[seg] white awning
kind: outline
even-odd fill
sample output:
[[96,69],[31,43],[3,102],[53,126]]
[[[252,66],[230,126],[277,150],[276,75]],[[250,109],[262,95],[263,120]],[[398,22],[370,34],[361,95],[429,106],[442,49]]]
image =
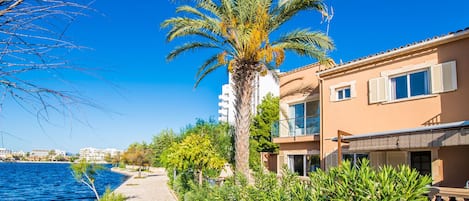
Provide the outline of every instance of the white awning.
[[[461,121],[459,122],[455,122],[429,126],[425,126],[413,128],[388,131],[370,133],[366,134],[347,136],[342,137],[344,142],[349,142],[349,151],[363,151],[384,150],[407,149],[420,148],[439,147],[448,146],[469,145],[469,121]],[[335,137],[334,141],[338,141]]]

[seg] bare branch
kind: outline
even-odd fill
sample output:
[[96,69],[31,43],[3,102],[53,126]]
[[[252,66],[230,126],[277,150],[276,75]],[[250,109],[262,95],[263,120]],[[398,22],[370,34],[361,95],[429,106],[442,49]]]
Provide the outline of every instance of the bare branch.
[[[6,99],[11,99],[26,111],[36,116],[39,121],[48,121],[52,112],[65,115],[74,114],[79,105],[95,106],[87,99],[74,90],[69,90],[70,86],[61,77],[69,71],[81,72],[85,70],[70,65],[66,59],[61,57],[72,50],[85,48],[67,40],[64,36],[71,23],[78,17],[86,15],[85,12],[91,10],[88,5],[65,0],[0,0],[0,113]],[[54,86],[43,82],[44,78],[64,83]]]

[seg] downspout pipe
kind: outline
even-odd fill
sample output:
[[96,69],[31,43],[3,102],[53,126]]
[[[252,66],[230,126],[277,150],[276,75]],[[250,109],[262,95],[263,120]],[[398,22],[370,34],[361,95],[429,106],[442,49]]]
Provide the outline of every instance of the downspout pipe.
[[320,103],[320,161],[321,169],[325,170],[325,166],[324,149],[324,120],[323,116],[324,112],[324,106],[323,108],[324,102],[324,97],[323,82],[324,82],[323,78],[320,77],[319,74],[316,74],[317,78],[318,76],[319,84]]

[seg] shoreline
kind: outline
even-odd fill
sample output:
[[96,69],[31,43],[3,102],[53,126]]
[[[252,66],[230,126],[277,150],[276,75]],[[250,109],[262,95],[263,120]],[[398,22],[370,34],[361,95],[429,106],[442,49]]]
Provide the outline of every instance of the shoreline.
[[[75,163],[77,162],[63,161],[2,161],[2,163],[51,163],[64,164],[68,164]],[[112,163],[101,162],[98,162],[94,163],[91,164],[99,164],[103,165],[112,164]]]
[[63,164],[69,164],[73,162],[67,161],[2,161],[5,163],[50,163],[48,164],[52,163]]
[[133,171],[130,169],[123,169],[116,167],[110,169],[113,172],[127,176],[126,180],[119,186],[113,190],[114,193],[118,193],[122,194],[127,198],[126,201],[145,201],[149,200],[156,201],[174,201],[178,200],[167,184],[168,180],[169,180],[167,176],[164,168],[150,168],[150,171],[141,171],[141,177],[138,177],[138,171]]

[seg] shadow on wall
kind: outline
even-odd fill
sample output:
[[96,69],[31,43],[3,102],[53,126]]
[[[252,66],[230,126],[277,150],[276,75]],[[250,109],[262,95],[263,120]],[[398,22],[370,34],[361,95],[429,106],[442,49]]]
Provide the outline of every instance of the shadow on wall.
[[429,126],[441,124],[441,113],[433,117],[427,121],[422,124],[424,126]]
[[[441,46],[437,48],[438,59],[438,63],[442,63],[452,61],[456,61],[457,88],[455,91],[443,93],[440,94],[440,100],[441,114],[428,121],[432,123],[446,123],[460,121],[469,120],[469,107],[468,103],[469,97],[469,78],[466,76],[469,75],[469,58],[466,53],[469,52],[469,38],[467,38],[447,44]],[[466,159],[469,154],[469,146],[465,145],[460,145],[458,146],[447,146],[441,147],[438,151],[438,156],[443,162],[443,181],[439,184],[442,186],[459,186],[463,187],[466,181],[469,180],[469,171],[466,171],[469,166],[469,160]],[[465,139],[469,132],[464,129],[458,131],[444,132],[444,134],[436,139],[432,142],[439,146],[449,144],[454,140],[458,141]]]
[[328,153],[324,159],[325,162],[324,162],[326,166],[326,171],[330,170],[329,169],[329,168],[338,166],[338,154],[336,149],[334,152]]
[[469,120],[469,107],[468,103],[469,97],[469,78],[466,76],[469,75],[469,58],[466,53],[469,52],[469,39],[465,39],[463,40],[447,44],[437,48],[438,59],[438,63],[442,63],[452,61],[456,61],[457,81],[457,89],[454,91],[442,93],[440,94],[441,108],[441,113],[438,118],[441,123],[445,123],[458,121]]

